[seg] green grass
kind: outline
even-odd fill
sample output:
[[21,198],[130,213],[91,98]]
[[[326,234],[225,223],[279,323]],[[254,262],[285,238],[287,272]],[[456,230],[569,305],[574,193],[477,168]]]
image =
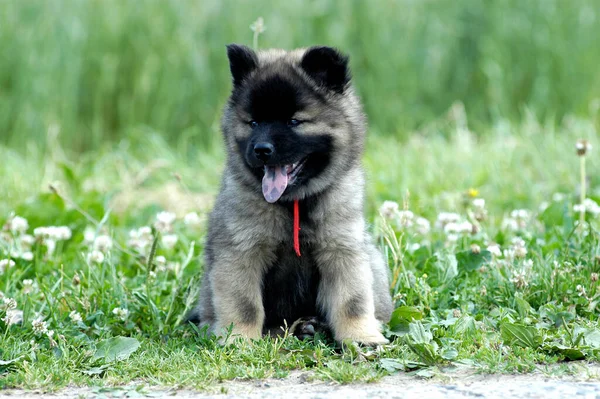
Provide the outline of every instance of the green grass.
[[70,148],[90,150],[141,127],[163,134],[172,143],[182,141],[202,147],[214,140],[213,130],[230,86],[224,46],[230,42],[253,43],[249,25],[262,15],[268,28],[259,41],[260,47],[290,48],[320,44],[335,45],[351,55],[351,65],[373,128],[378,134],[400,137],[444,114],[457,101],[463,102],[476,130],[505,118],[518,122],[531,110],[542,119],[561,121],[565,115],[596,118],[599,107],[600,78],[596,66],[600,64],[598,16],[599,0],[514,0],[494,1],[324,0],[307,3],[301,0],[289,0],[274,7],[270,1],[209,0],[200,2],[193,0],[89,1],[59,0],[52,2],[4,0],[0,12],[0,36],[7,56],[0,59],[0,142],[24,148],[30,140],[44,143],[49,125],[60,127],[59,141]]
[[[0,225],[7,221],[12,210],[29,221],[29,234],[38,226],[64,225],[72,229],[72,238],[59,242],[50,256],[39,240],[32,247],[33,260],[19,259],[15,235],[4,232],[0,241],[0,259],[15,249],[14,265],[0,274],[0,291],[23,311],[23,322],[8,327],[0,320],[0,387],[57,389],[66,385],[117,385],[135,381],[141,384],[215,389],[215,382],[236,378],[284,377],[292,370],[312,370],[313,378],[339,382],[374,381],[389,373],[414,370],[422,376],[435,375],[439,369],[456,364],[479,371],[497,373],[528,372],[571,359],[600,360],[599,299],[600,248],[597,217],[588,214],[589,229],[585,233],[575,228],[579,167],[574,144],[579,137],[588,138],[596,149],[599,144],[591,121],[572,119],[568,126],[540,125],[532,118],[520,124],[500,124],[478,137],[466,129],[460,112],[431,125],[407,141],[371,136],[365,160],[369,178],[367,215],[389,261],[393,277],[391,287],[397,309],[385,333],[394,341],[378,351],[351,347],[341,350],[328,341],[300,342],[295,338],[269,339],[227,347],[199,338],[191,327],[179,325],[202,270],[202,251],[206,212],[217,189],[223,157],[220,145],[192,153],[167,146],[158,135],[140,133],[117,145],[107,145],[83,156],[73,156],[56,145],[44,151],[32,144],[26,156],[0,146],[4,167],[0,173],[0,185],[9,194],[0,200]],[[159,239],[156,255],[165,257],[150,268],[129,240],[129,230],[153,224],[158,211],[165,209],[178,213],[172,232],[179,240],[171,250]],[[429,233],[403,226],[398,214],[389,220],[375,215],[384,200],[394,200],[432,223]],[[454,242],[434,223],[439,212],[455,212],[479,227],[477,233],[459,234]],[[114,245],[104,253],[104,261],[98,264],[87,260],[91,245],[84,242],[84,232],[87,227],[111,237]],[[485,248],[494,241],[504,249],[513,248],[515,236],[522,239],[528,253],[522,258],[493,257]],[[588,197],[600,201],[598,162],[593,149],[586,162],[589,173]],[[530,211],[516,232],[503,226],[514,208]],[[136,351],[135,341],[126,341],[123,349],[105,352],[113,337],[133,337],[140,345]],[[54,336],[36,335],[31,321],[42,316]],[[473,198],[485,198],[487,217],[477,222]],[[199,212],[200,224],[186,225],[181,218],[189,211]],[[130,311],[123,319],[112,311],[117,307]],[[73,310],[83,317],[80,323],[68,318]],[[33,280],[31,292],[24,288],[27,278]]]
[[[587,197],[600,203],[598,147],[600,64],[597,0],[467,1],[361,1],[325,0],[308,4],[299,0],[282,3],[238,1],[4,1],[0,10],[0,38],[9,57],[0,57],[0,229],[0,293],[0,318],[5,319],[13,298],[24,320],[10,326],[0,320],[0,388],[19,387],[55,390],[70,384],[104,386],[129,383],[215,389],[217,381],[285,376],[294,370],[310,370],[312,378],[339,382],[374,381],[403,369],[427,377],[455,365],[489,373],[572,372],[566,360],[600,361],[599,302],[600,245],[598,217],[588,213],[586,231],[575,228],[579,215],[572,210],[582,189],[575,140],[585,137],[596,147],[587,158]],[[370,121],[370,136],[364,161],[368,174],[366,215],[390,266],[396,311],[385,332],[393,342],[377,351],[351,346],[342,349],[327,341],[301,342],[292,337],[221,347],[213,340],[200,339],[192,327],[180,323],[194,296],[201,273],[206,217],[218,188],[224,157],[218,126],[221,110],[231,86],[223,45],[232,42],[251,44],[250,25],[259,15],[264,17],[268,30],[259,38],[260,47],[294,47],[318,44],[335,45],[351,55],[351,66]],[[48,253],[48,239],[31,242],[7,226],[14,213],[28,221],[28,234],[43,226],[67,226],[73,234]],[[151,236],[131,240],[130,231],[154,224],[158,212],[175,211],[177,218],[158,239],[155,263],[147,265]],[[435,223],[441,212],[455,212],[471,224],[471,233],[449,233]],[[84,239],[91,234],[113,244],[90,257],[94,245]],[[389,220],[377,212],[387,199],[400,204]],[[522,257],[493,256],[487,248],[494,242]],[[485,218],[479,218],[473,199],[485,199]],[[414,224],[420,216],[430,221],[430,231],[420,231]],[[197,224],[183,223],[188,212],[198,212]]]

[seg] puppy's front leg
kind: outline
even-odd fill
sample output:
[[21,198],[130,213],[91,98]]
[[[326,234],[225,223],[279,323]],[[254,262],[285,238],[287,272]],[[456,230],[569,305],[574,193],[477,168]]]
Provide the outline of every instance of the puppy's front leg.
[[265,314],[262,299],[262,281],[268,260],[263,252],[255,251],[240,253],[230,252],[221,256],[215,260],[210,278],[210,282],[213,294],[213,303],[215,311],[215,323],[212,331],[218,335],[224,335],[226,329],[233,323],[232,335],[252,339],[257,339],[261,337]]
[[321,282],[319,287],[318,302],[324,311],[332,329],[336,340],[340,342],[347,339],[367,344],[383,344],[389,341],[381,334],[379,322],[375,318],[373,291],[373,277],[366,251],[362,251],[363,243],[356,243],[330,243],[316,251],[316,259],[321,275]]

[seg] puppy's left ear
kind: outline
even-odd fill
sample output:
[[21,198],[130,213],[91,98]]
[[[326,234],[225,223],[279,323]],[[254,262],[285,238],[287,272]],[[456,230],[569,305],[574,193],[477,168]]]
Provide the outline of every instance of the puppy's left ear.
[[300,65],[303,70],[320,85],[327,87],[329,89],[341,94],[345,89],[351,78],[348,66],[348,57],[342,54],[334,48],[322,46],[324,47],[311,47],[304,54]]
[[258,67],[258,59],[255,52],[247,46],[235,44],[227,45],[227,53],[230,64],[231,75],[232,75],[234,86],[239,86],[249,73]]

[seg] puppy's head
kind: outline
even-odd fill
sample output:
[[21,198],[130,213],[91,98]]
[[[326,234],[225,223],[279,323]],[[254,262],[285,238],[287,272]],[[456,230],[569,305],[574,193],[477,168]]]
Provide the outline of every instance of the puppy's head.
[[350,76],[347,57],[331,47],[315,47],[287,52],[280,50],[268,50],[257,53],[247,47],[239,45],[228,45],[227,50],[233,82],[233,90],[224,114],[223,129],[229,152],[230,165],[241,177],[245,183],[263,194],[265,200],[271,202],[301,199],[321,192],[334,184],[346,171],[357,163],[362,152],[364,129],[364,120],[359,103],[350,85]]

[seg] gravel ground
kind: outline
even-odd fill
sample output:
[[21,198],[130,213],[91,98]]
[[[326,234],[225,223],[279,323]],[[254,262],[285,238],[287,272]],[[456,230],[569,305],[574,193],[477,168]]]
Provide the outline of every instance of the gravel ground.
[[444,374],[433,379],[425,380],[402,373],[387,377],[375,384],[337,385],[310,380],[310,374],[297,372],[285,379],[257,381],[232,381],[218,385],[213,393],[199,392],[189,390],[157,389],[151,388],[135,391],[135,386],[108,388],[84,388],[74,387],[50,394],[35,391],[13,390],[0,391],[0,398],[26,399],[43,397],[58,398],[98,398],[157,397],[174,396],[185,399],[194,398],[246,398],[250,399],[341,398],[415,398],[426,399],[449,398],[500,398],[505,399],[520,398],[573,398],[600,399],[600,367],[592,366],[579,375],[557,379],[538,374],[516,375],[488,375],[461,373]]

